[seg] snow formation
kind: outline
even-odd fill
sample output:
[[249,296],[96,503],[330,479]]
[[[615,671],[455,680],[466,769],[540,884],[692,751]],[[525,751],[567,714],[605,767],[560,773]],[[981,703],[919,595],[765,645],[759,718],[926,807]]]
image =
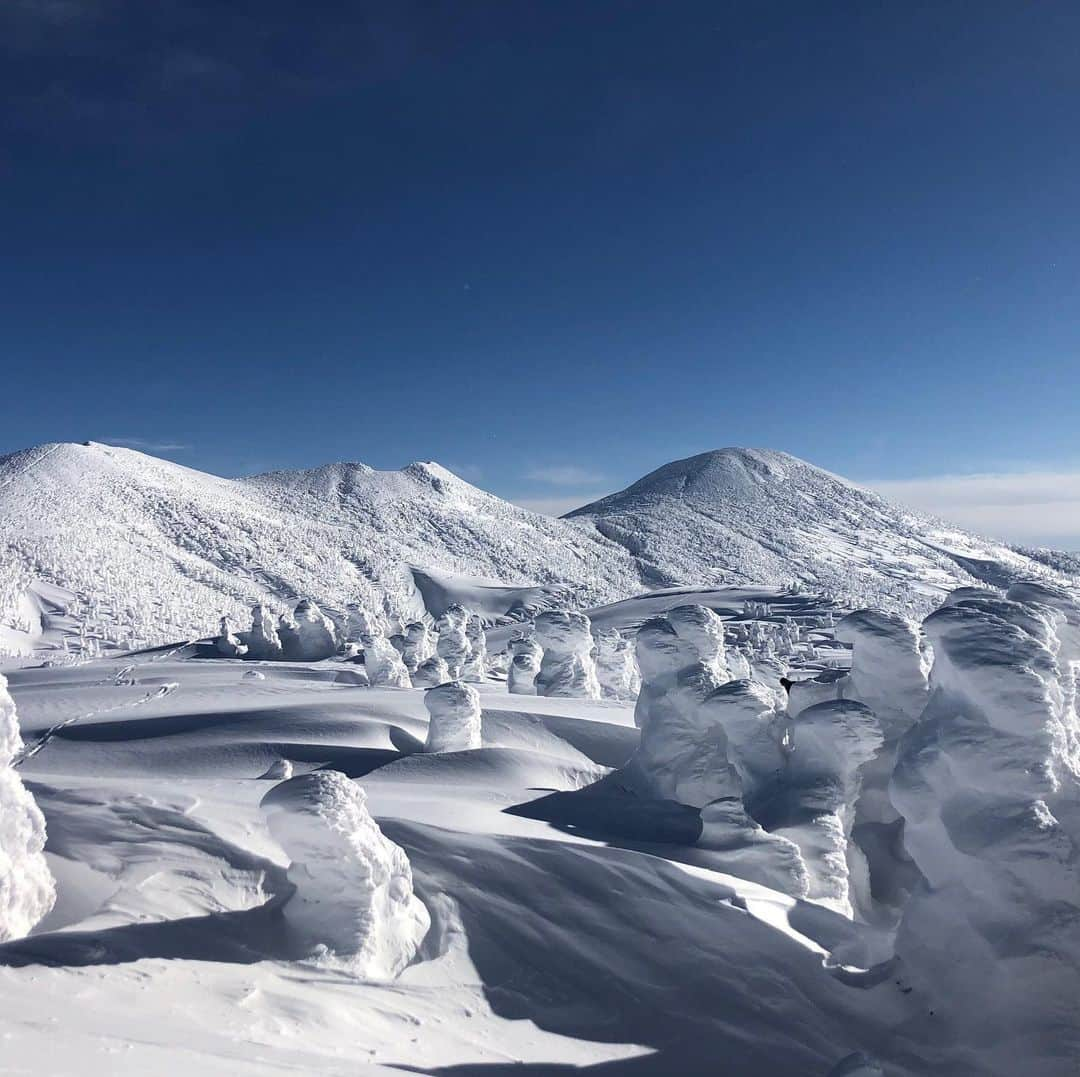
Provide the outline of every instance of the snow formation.
[[480,682],[486,680],[487,664],[487,657],[486,640],[483,622],[478,614],[472,613],[468,618],[466,625],[466,637],[469,649],[468,657],[463,664],[461,674],[462,678],[467,681]]
[[436,653],[446,663],[451,680],[460,677],[471,652],[467,631],[469,614],[460,604],[451,604],[437,620],[436,627],[438,634]]
[[6,678],[0,673],[0,943],[26,935],[53,907],[56,897],[55,884],[44,855],[46,835],[45,819],[13,764],[23,747],[15,704],[8,691]]
[[602,697],[623,701],[636,700],[640,688],[641,680],[634,652],[633,644],[618,632],[594,632],[597,678],[600,685]]
[[[785,769],[772,804],[759,808],[759,818],[767,815],[769,832],[787,838],[799,847],[810,878],[808,897],[847,916],[853,916],[850,858],[859,856],[850,839],[862,780],[861,768],[873,758],[883,744],[880,729],[872,712],[860,703],[848,700],[832,700],[813,705],[792,721]],[[865,870],[860,860],[855,867],[861,873]]]
[[411,678],[412,686],[418,688],[430,688],[450,680],[450,673],[446,661],[438,655],[434,655],[420,662]]
[[424,696],[424,702],[429,714],[429,722],[425,751],[429,753],[464,751],[482,747],[480,694],[471,685],[460,681],[451,681],[428,689]]
[[295,624],[294,635],[285,649],[286,658],[303,661],[317,661],[333,656],[337,649],[337,638],[336,629],[332,620],[324,614],[317,604],[311,599],[303,599],[296,606],[293,612],[293,620]]
[[247,647],[235,632],[229,618],[221,617],[219,624],[219,633],[216,643],[217,652],[222,656],[229,658],[237,658],[244,657],[248,651]]
[[535,679],[540,668],[543,650],[531,636],[514,639],[510,642],[511,659],[507,674],[508,693],[517,695],[536,695]]
[[600,688],[597,680],[590,619],[580,612],[553,610],[540,614],[534,621],[534,639],[543,651],[539,670],[534,681],[537,695],[546,696],[600,698]]
[[296,889],[284,907],[286,919],[296,931],[311,942],[323,947],[345,968],[363,978],[393,978],[413,960],[431,924],[427,909],[414,893],[411,868],[405,851],[385,837],[368,810],[364,791],[338,771],[319,770],[276,786],[261,801],[271,834],[290,858],[288,877]]
[[934,1010],[961,1063],[981,1073],[1002,1075],[1020,1072],[1062,1073],[1080,1070],[1080,1031],[1076,1019],[1076,999],[1080,991],[1080,728],[1068,698],[1060,656],[1075,608],[1064,602],[1049,604],[1045,593],[1018,589],[1013,596],[1039,600],[1028,604],[992,597],[964,598],[928,616],[923,627],[935,657],[930,675],[931,696],[922,718],[903,738],[889,794],[904,820],[904,844],[925,880],[904,910],[896,945],[907,974],[935,1000]]
[[413,621],[406,625],[404,634],[405,640],[404,647],[402,651],[402,659],[409,673],[414,673],[419,665],[433,655],[434,645],[427,625],[421,621]]
[[400,653],[388,638],[377,633],[363,635],[360,641],[364,650],[364,664],[370,686],[383,687],[407,688],[412,686],[410,675]]
[[247,657],[258,660],[279,660],[283,654],[282,644],[271,614],[262,603],[253,606],[251,613],[252,625],[246,639]]

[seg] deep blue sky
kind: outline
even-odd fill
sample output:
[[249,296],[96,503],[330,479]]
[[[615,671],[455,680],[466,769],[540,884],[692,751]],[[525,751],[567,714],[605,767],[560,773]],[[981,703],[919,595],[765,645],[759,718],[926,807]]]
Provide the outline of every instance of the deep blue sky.
[[352,458],[387,467],[433,457],[502,495],[556,499],[607,491],[674,457],[732,443],[779,447],[859,479],[1076,466],[1080,461],[1080,137],[1080,5],[1070,2],[544,2],[364,3],[11,0],[0,15],[0,348],[0,452],[47,440],[126,440],[224,475]]

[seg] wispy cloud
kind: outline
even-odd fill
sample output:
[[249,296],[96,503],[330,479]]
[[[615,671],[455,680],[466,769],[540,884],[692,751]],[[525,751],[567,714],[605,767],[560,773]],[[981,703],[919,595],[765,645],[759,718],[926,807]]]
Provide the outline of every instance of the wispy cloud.
[[544,483],[557,486],[585,486],[601,484],[606,481],[605,476],[592,470],[575,465],[536,466],[525,474],[525,478],[531,481]]
[[892,500],[939,516],[973,531],[1018,542],[1062,545],[1072,549],[1080,545],[1080,470],[1068,471],[1031,470],[1009,473],[952,474],[912,479],[867,481],[862,483]]
[[134,437],[111,437],[103,439],[104,443],[116,446],[132,448],[140,451],[152,453],[157,452],[174,452],[187,450],[190,446],[186,444],[172,441],[157,440]]

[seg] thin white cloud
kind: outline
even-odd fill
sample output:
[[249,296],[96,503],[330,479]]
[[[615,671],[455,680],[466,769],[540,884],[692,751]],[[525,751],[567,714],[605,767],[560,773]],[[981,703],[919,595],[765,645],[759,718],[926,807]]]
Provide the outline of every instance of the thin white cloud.
[[131,448],[148,453],[184,451],[191,447],[183,443],[167,441],[160,441],[135,437],[113,437],[104,439],[104,444]]
[[862,484],[892,500],[933,514],[976,532],[1016,542],[1060,545],[1072,549],[1080,545],[1080,471],[1039,471],[950,475],[912,479],[867,481]]
[[536,467],[530,470],[525,476],[527,480],[558,486],[588,486],[605,482],[605,475],[576,465],[554,465]]
[[594,493],[580,493],[575,495],[545,498],[516,497],[512,499],[513,503],[521,507],[540,514],[556,517],[598,499]]

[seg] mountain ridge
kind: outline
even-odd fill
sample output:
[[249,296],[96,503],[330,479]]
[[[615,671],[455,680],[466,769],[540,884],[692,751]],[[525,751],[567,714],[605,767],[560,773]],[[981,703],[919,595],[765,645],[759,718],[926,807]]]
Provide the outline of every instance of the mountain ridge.
[[[333,610],[357,603],[395,622],[422,615],[433,577],[444,602],[460,577],[475,594],[564,595],[581,607],[603,604],[658,587],[742,584],[797,586],[838,596],[845,603],[921,613],[951,587],[1033,576],[1072,584],[1067,558],[1038,558],[917,514],[789,454],[767,449],[726,448],[668,463],[629,486],[558,519],[534,513],[485,492],[433,461],[416,461],[398,470],[379,470],[355,461],[234,478],[218,477],[131,449],[92,443],[48,443],[0,457],[0,649],[32,650],[42,643],[46,616],[78,625],[78,645],[143,646],[208,634],[224,614],[243,623],[257,601],[279,612],[306,596]],[[414,573],[427,572],[421,589]]]

